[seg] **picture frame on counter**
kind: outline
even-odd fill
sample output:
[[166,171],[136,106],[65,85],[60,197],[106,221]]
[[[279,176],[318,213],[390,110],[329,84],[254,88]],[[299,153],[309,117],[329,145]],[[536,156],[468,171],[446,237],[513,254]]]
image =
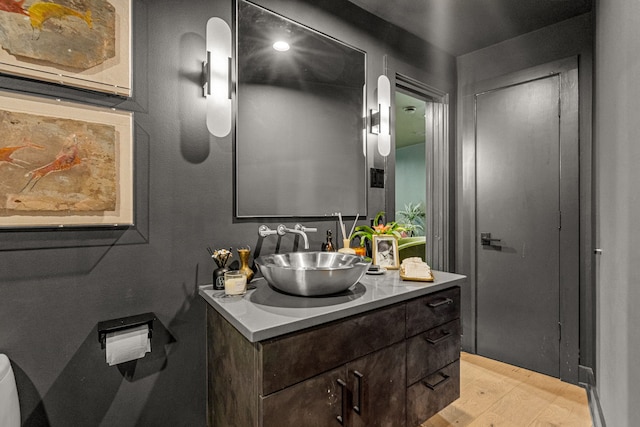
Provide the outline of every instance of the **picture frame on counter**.
[[132,81],[131,58],[131,0],[56,0],[52,2],[40,0],[4,0],[7,4],[0,13],[0,73],[73,87],[123,96],[131,96]]
[[133,113],[114,109],[0,91],[0,156],[0,228],[134,225],[133,136]]
[[394,235],[373,235],[372,250],[373,260],[373,264],[389,269],[399,269],[398,242]]

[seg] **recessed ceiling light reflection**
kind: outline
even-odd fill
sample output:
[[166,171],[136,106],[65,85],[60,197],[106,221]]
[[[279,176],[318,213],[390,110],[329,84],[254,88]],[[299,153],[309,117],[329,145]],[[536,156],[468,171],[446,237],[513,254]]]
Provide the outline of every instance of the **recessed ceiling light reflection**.
[[273,48],[277,51],[284,52],[289,50],[290,49],[290,45],[287,42],[283,41],[277,41],[273,44]]

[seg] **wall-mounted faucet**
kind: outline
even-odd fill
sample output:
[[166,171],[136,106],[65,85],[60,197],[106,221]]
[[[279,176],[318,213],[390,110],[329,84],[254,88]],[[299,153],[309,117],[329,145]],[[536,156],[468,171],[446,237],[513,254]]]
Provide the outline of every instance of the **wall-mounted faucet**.
[[281,236],[285,235],[287,233],[296,234],[302,236],[304,243],[304,249],[309,249],[309,245],[308,238],[306,232],[316,232],[317,228],[306,227],[300,224],[296,224],[293,229],[287,227],[283,224],[279,224],[277,228],[277,234]]

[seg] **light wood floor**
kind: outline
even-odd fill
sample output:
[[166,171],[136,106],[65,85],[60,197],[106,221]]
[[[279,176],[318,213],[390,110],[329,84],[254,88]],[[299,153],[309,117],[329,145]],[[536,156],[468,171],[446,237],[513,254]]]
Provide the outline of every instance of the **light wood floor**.
[[590,427],[592,423],[585,389],[548,376],[468,353],[461,353],[461,397],[425,423],[421,427],[467,426],[472,427],[541,427],[545,426]]

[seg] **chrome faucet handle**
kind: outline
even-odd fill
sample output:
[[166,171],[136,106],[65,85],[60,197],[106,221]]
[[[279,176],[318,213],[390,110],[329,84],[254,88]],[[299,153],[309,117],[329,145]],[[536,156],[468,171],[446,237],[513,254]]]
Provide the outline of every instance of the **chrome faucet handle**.
[[295,223],[294,229],[299,230],[305,232],[317,232],[317,228],[313,227],[306,227],[299,223],[297,223],[296,225]]
[[276,230],[271,229],[266,225],[260,225],[258,229],[258,233],[260,237],[265,237],[278,233],[278,231]]
[[281,236],[284,236],[289,229],[283,224],[279,224],[276,229],[277,234]]

